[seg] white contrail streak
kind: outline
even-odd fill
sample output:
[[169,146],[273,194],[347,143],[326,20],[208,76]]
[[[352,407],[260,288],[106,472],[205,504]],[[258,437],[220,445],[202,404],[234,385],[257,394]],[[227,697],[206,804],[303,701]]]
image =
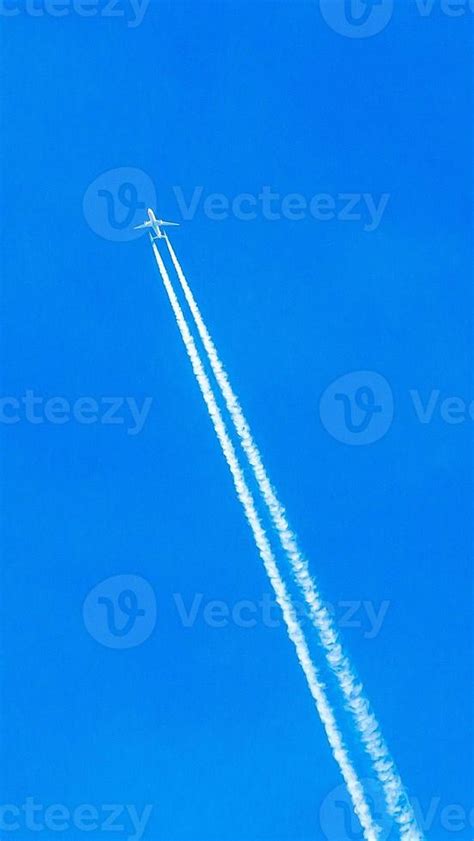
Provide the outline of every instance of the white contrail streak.
[[315,666],[312,661],[308,647],[285,585],[280,573],[269,542],[259,518],[252,495],[246,482],[233,445],[228,433],[213,391],[162,259],[154,241],[152,242],[154,255],[189,358],[226,461],[231,472],[237,495],[242,505],[268,576],[273,587],[287,627],[288,634],[295,647],[298,659],[304,673],[334,756],[338,764],[352,800],[354,809],[363,829],[366,841],[378,841],[379,831],[372,818],[363,789],[349,757],[331,707],[327,698],[324,685],[320,680]]
[[356,677],[338,638],[338,634],[331,617],[322,600],[316,584],[311,575],[307,561],[298,546],[295,536],[290,528],[283,508],[268,477],[259,451],[238,400],[230,384],[228,377],[170,241],[165,237],[173,264],[208,357],[217,382],[222,392],[231,418],[285,552],[290,562],[294,576],[303,593],[310,610],[312,621],[318,631],[329,664],[336,676],[348,708],[352,715],[376,774],[383,788],[389,814],[399,825],[401,837],[406,841],[416,841],[423,837],[417,826],[416,819],[397,770],[383,737],[377,720],[364,694],[363,686]]

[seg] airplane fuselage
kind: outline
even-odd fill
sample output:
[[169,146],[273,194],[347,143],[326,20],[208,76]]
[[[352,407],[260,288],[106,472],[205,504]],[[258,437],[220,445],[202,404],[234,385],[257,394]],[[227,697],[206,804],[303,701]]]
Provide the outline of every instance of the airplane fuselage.
[[178,226],[178,223],[171,222],[161,219],[157,219],[152,209],[148,207],[147,211],[148,219],[142,224],[136,226],[136,229],[144,228],[149,230],[150,235],[152,239],[166,238],[166,234],[161,230],[162,226]]

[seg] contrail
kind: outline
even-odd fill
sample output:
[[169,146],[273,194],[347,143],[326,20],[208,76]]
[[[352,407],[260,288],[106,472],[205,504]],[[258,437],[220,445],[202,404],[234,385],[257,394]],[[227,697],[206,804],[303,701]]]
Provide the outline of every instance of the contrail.
[[399,825],[401,837],[406,841],[417,841],[423,837],[417,826],[417,822],[400,777],[382,734],[377,720],[364,694],[363,686],[357,678],[339,640],[338,634],[330,615],[323,602],[309,569],[308,563],[298,546],[295,536],[290,528],[283,508],[269,479],[260,454],[238,400],[230,384],[228,376],[221,362],[215,346],[169,239],[165,237],[171,258],[216,379],[224,397],[231,418],[279,537],[282,547],[290,562],[294,576],[303,593],[310,610],[312,621],[318,631],[329,665],[336,676],[344,697],[347,707],[352,715],[377,777],[383,788],[388,812]]
[[285,621],[288,635],[295,647],[298,659],[325,730],[331,749],[340,769],[352,801],[355,812],[361,824],[367,841],[378,841],[379,829],[374,822],[361,784],[349,756],[327,697],[324,685],[320,680],[285,584],[280,573],[269,542],[262,525],[251,493],[245,479],[232,442],[229,436],[213,391],[162,259],[155,242],[151,242],[155,258],[189,358],[226,461],[231,472],[236,492],[241,503]]

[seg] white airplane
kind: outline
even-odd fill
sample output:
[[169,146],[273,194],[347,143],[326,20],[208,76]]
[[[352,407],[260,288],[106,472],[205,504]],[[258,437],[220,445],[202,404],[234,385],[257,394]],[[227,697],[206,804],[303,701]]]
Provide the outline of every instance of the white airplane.
[[[135,229],[151,229],[150,232],[152,239],[165,238],[166,234],[161,231],[161,227],[168,226],[179,226],[179,223],[172,222],[164,220],[157,219],[152,209],[147,208],[148,218],[144,223],[135,227]],[[153,230],[155,237],[151,234]]]

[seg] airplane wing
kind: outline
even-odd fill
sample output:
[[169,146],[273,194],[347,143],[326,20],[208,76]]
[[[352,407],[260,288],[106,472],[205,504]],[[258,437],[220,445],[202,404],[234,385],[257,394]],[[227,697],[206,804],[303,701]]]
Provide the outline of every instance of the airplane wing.
[[144,223],[137,226],[134,226],[134,229],[143,229],[151,227],[151,223],[148,221]]
[[169,226],[179,226],[179,223],[171,222],[164,220],[160,220],[158,224]]

